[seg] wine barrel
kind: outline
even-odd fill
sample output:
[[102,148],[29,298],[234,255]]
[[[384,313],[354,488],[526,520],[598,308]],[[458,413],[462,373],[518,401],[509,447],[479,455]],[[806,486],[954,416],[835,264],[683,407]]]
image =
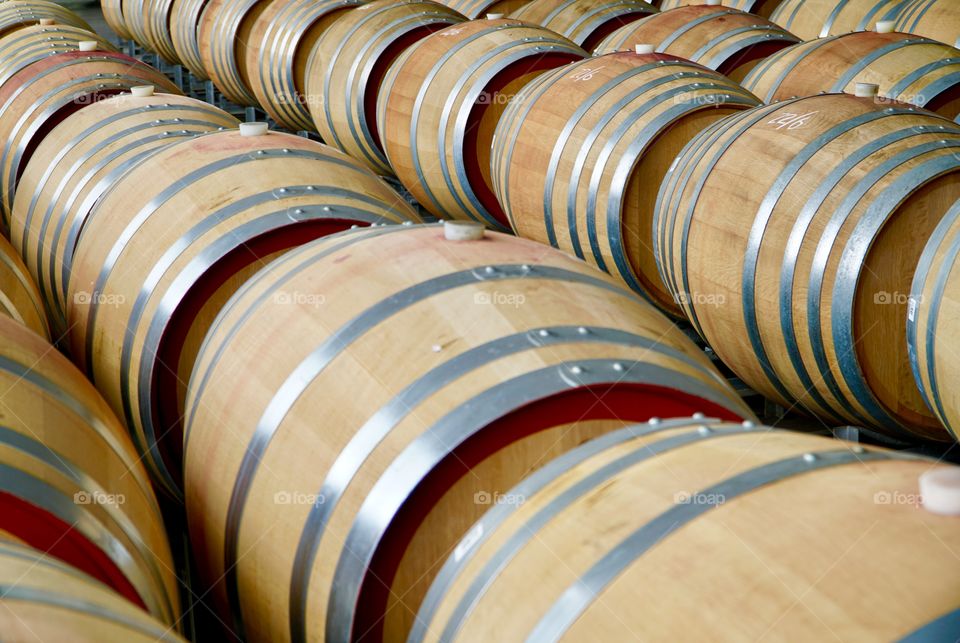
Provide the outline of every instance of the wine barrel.
[[843,33],[871,29],[876,22],[894,19],[905,0],[845,0],[841,2],[834,0],[783,0],[771,14],[770,19],[804,40],[810,40]]
[[496,133],[491,165],[495,192],[516,234],[565,250],[610,272],[669,314],[683,316],[672,294],[661,282],[652,249],[652,223],[657,188],[682,147],[709,125],[735,112],[759,105],[756,98],[720,74],[675,56],[621,52],[584,60],[545,75],[526,86],[503,115]]
[[48,556],[45,552],[25,545],[7,535],[0,534],[0,611],[0,628],[8,640],[70,641],[95,643],[101,641],[130,641],[134,643],[186,643],[170,627],[154,619],[113,592],[91,576]]
[[47,0],[4,0],[0,5],[0,38],[25,27],[38,25],[43,21],[52,20],[59,24],[77,27],[89,31],[93,31],[89,24],[72,11],[54,2]]
[[658,6],[662,12],[679,7],[686,6],[692,6],[704,4],[713,5],[721,5],[766,18],[769,18],[771,14],[781,0],[722,0],[722,2],[712,2],[708,0],[660,0]]
[[100,0],[100,5],[103,17],[108,26],[122,39],[132,39],[132,33],[128,28],[123,13],[123,0]]
[[756,390],[788,407],[799,407],[827,421],[875,427],[906,438],[950,439],[948,434],[924,404],[910,373],[906,341],[907,297],[921,251],[937,223],[960,196],[960,128],[949,121],[909,105],[877,106],[875,97],[830,94],[781,102],[727,118],[689,143],[661,187],[654,224],[655,255],[665,282],[678,298],[690,320],[725,363]]
[[271,257],[312,239],[354,226],[417,220],[414,210],[381,180],[338,150],[299,137],[275,133],[248,137],[235,130],[204,135],[162,147],[121,176],[90,210],[77,239],[67,283],[67,318],[73,356],[131,428],[148,467],[162,486],[173,495],[180,495],[183,399],[198,346],[217,311],[238,287]]
[[664,11],[622,27],[611,34],[596,47],[594,54],[604,54],[616,51],[632,51],[637,43],[652,44],[657,51],[685,58],[719,72],[738,82],[762,60],[775,53],[800,41],[797,37],[773,23],[739,10],[707,5],[693,5]]
[[629,427],[599,438],[556,459],[514,488],[472,528],[444,564],[420,613],[410,643],[427,641],[526,640],[530,641],[631,640],[641,631],[645,640],[718,640],[797,640],[896,640],[959,608],[957,576],[960,560],[951,553],[960,543],[957,518],[918,509],[922,475],[958,477],[956,467],[901,453],[846,444],[821,437],[746,425],[683,419]]
[[475,19],[482,18],[488,14],[505,16],[520,8],[532,0],[439,0],[439,2],[451,8],[470,19]]
[[878,84],[881,99],[913,103],[952,119],[960,113],[960,50],[938,42],[901,33],[881,33],[861,31],[811,41],[785,49],[762,62],[743,81],[743,86],[768,103],[789,98],[827,92],[854,92],[857,81]]
[[132,86],[153,85],[171,93],[180,93],[178,88],[159,71],[131,57],[111,51],[82,52],[74,51],[53,55],[28,65],[19,71],[0,87],[0,139],[3,143],[3,150],[0,156],[0,183],[2,187],[3,231],[9,231],[9,218],[19,177],[40,142],[62,120],[86,106],[103,98],[129,90]]
[[350,12],[351,8],[361,5],[366,0],[279,0],[269,4],[254,22],[245,50],[246,68],[249,74],[249,86],[257,101],[276,123],[291,131],[312,130],[313,125],[307,105],[314,98],[306,93],[306,75],[308,58],[317,41],[336,19]]
[[199,28],[202,14],[209,0],[174,0],[170,12],[170,34],[172,46],[180,63],[190,71],[197,79],[204,80],[208,79],[199,47]]
[[159,54],[170,64],[176,64],[180,62],[173,45],[171,33],[172,21],[172,8],[173,0],[123,0],[123,13],[129,30],[133,39],[144,47]]
[[908,0],[901,9],[897,18],[895,27],[898,31],[902,31],[920,35],[946,43],[953,44],[957,42],[960,29],[960,6],[955,2],[948,0]]
[[524,85],[548,70],[585,58],[587,53],[568,40],[545,29],[510,20],[474,20],[442,29],[413,44],[391,67],[384,80],[378,102],[378,125],[386,155],[398,178],[422,206],[438,217],[472,219],[499,229],[507,229],[508,221],[492,190],[490,174],[490,152],[494,130],[503,111]]
[[0,315],[5,315],[24,325],[45,338],[49,339],[49,328],[40,293],[37,288],[26,267],[14,248],[6,238],[0,236]]
[[365,4],[337,19],[320,37],[309,58],[305,76],[306,105],[310,112],[316,129],[326,142],[337,147],[365,163],[380,175],[394,174],[385,156],[376,120],[376,106],[383,80],[388,68],[407,47],[437,30],[465,21],[464,17],[446,6],[424,0],[377,0]]
[[246,64],[246,51],[256,19],[272,2],[280,2],[284,0],[209,0],[201,13],[198,28],[198,49],[206,74],[227,99],[239,105],[256,105],[256,99],[250,88],[250,76]]
[[77,50],[81,41],[93,41],[98,43],[98,49],[105,51],[116,51],[115,47],[105,39],[93,33],[80,28],[67,25],[39,25],[23,28],[0,38],[0,51],[3,55],[0,59],[0,87],[16,73],[31,63],[56,54]]
[[96,578],[149,612],[167,626],[179,621],[178,584],[160,512],[148,479],[125,430],[90,383],[65,357],[44,339],[10,319],[0,316],[0,383],[4,392],[0,431],[0,530]]
[[57,337],[66,333],[66,287],[78,236],[93,206],[124,171],[136,165],[153,150],[186,137],[225,128],[237,128],[237,120],[221,110],[195,99],[169,94],[154,94],[145,87],[135,95],[128,93],[93,104],[66,118],[41,142],[24,170],[12,208],[10,238],[26,261],[30,271],[39,285]]
[[[401,640],[437,563],[486,507],[473,494],[504,491],[551,456],[639,417],[682,415],[694,411],[744,419],[752,416],[701,352],[671,323],[604,274],[574,258],[543,245],[495,233],[468,242],[445,240],[445,230],[472,224],[449,222],[445,225],[358,230],[311,243],[269,264],[228,304],[210,330],[192,375],[186,411],[185,474],[187,508],[192,540],[209,580],[221,578],[233,615],[243,620],[250,641],[348,640],[362,632],[372,640]],[[388,591],[404,603],[385,615]],[[278,349],[273,337],[280,333],[297,340]],[[241,380],[227,374],[250,373]]]
[[593,51],[597,44],[615,30],[658,11],[650,3],[641,0],[562,0],[533,0],[511,14],[510,18],[538,25],[562,35],[588,51]]
[[960,440],[960,399],[953,389],[959,370],[951,341],[957,334],[957,308],[960,301],[960,285],[955,270],[958,258],[958,232],[960,228],[960,203],[953,206],[934,231],[922,254],[913,282],[907,314],[907,335],[911,368],[916,382],[927,405],[949,431],[955,440]]

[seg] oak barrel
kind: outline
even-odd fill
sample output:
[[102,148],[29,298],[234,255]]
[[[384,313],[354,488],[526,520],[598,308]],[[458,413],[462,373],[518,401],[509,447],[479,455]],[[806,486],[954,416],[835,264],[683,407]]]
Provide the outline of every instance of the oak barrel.
[[[186,410],[185,471],[187,509],[193,543],[209,580],[224,579],[216,588],[254,641],[351,640],[363,633],[372,640],[402,640],[438,562],[487,506],[483,495],[503,492],[552,456],[640,417],[685,415],[694,412],[749,419],[749,411],[699,350],[669,321],[604,274],[574,258],[543,245],[492,232],[474,241],[447,241],[443,225],[356,230],[308,244],[268,265],[226,306],[208,333],[191,380]],[[276,334],[298,339],[277,348]],[[240,380],[228,373],[250,373]]]
[[934,228],[960,196],[960,129],[952,122],[907,104],[877,105],[874,97],[827,94],[782,102],[729,117],[689,143],[660,189],[654,227],[655,256],[665,282],[681,302],[689,319],[726,364],[756,390],[790,408],[803,410],[828,422],[872,426],[905,438],[951,439],[923,402],[911,375],[905,339],[908,294],[920,254]]
[[538,25],[560,34],[588,51],[592,51],[604,38],[617,29],[656,12],[656,8],[642,0],[558,0],[533,0],[510,14],[510,18]]
[[171,31],[173,27],[172,18],[172,10],[173,0],[123,0],[123,14],[132,38],[144,47],[159,54],[170,64],[176,64],[180,62],[172,41]]
[[[736,9],[766,18],[768,18],[776,7],[782,0],[724,0],[719,3],[723,6]],[[661,11],[665,11],[683,6],[691,6],[707,4],[704,0],[661,0],[657,5]]]
[[798,38],[774,23],[735,9],[705,5],[694,5],[674,9],[658,13],[620,28],[612,33],[595,48],[594,54],[604,54],[616,51],[632,51],[637,44],[652,44],[657,51],[685,58],[719,72],[738,82],[762,60],[774,53],[799,42]]
[[128,28],[123,13],[123,0],[100,0],[101,11],[105,21],[108,25],[120,38],[127,39],[132,39],[132,33]]
[[676,316],[683,315],[671,292],[661,282],[652,249],[652,223],[657,189],[680,149],[700,132],[725,116],[760,104],[756,98],[717,72],[671,55],[621,52],[590,58],[545,74],[525,87],[504,114],[497,129],[491,163],[494,190],[516,234],[551,245],[583,258],[617,277],[664,310]]
[[470,19],[477,19],[482,18],[489,14],[499,14],[503,16],[507,15],[523,6],[532,0],[438,0],[443,4],[451,8]]
[[41,21],[52,20],[59,24],[73,26],[89,31],[93,31],[89,24],[72,11],[58,3],[48,0],[4,0],[0,5],[0,37],[25,27],[39,25]]
[[102,51],[115,51],[115,47],[104,38],[84,29],[67,25],[38,25],[29,27],[25,27],[0,38],[0,77],[0,85],[4,84],[17,72],[32,63],[56,54],[78,50],[80,41],[93,41],[98,43],[98,48]]
[[270,4],[285,0],[208,0],[200,15],[200,21],[197,28],[198,51],[206,74],[227,99],[239,105],[256,105],[256,99],[250,88],[250,78],[246,64],[246,49],[250,42],[252,30],[257,18]]
[[38,334],[48,339],[50,334],[47,318],[40,293],[26,266],[14,248],[6,238],[0,236],[0,314],[5,315],[26,326]]
[[950,44],[956,44],[960,35],[960,5],[952,0],[908,0],[901,9],[897,18],[895,27],[898,31],[902,31],[920,35]]
[[568,40],[545,29],[510,20],[474,20],[442,29],[415,43],[390,67],[379,95],[377,121],[385,151],[394,172],[419,203],[437,217],[471,219],[505,231],[509,223],[491,188],[490,160],[493,132],[501,115],[524,85],[548,70],[585,58],[587,53]]
[[260,106],[280,125],[291,131],[312,130],[313,125],[308,108],[308,101],[314,99],[306,93],[307,61],[319,38],[341,16],[352,13],[351,9],[362,4],[366,0],[276,0],[268,5],[253,24],[245,50],[247,72],[249,76],[249,87]]
[[0,433],[0,530],[100,580],[168,626],[179,620],[179,588],[160,512],[144,468],[122,424],[82,374],[46,340],[6,317],[0,316],[0,386],[3,392]]
[[410,206],[369,170],[333,148],[297,136],[275,133],[249,137],[234,130],[205,135],[168,145],[144,158],[110,187],[90,210],[77,239],[67,283],[67,318],[73,357],[89,374],[119,415],[127,420],[147,465],[159,483],[171,494],[180,494],[183,400],[198,346],[221,306],[242,283],[274,256],[313,239],[354,226],[418,220]]
[[57,54],[32,63],[19,71],[0,87],[0,141],[4,142],[0,161],[0,186],[3,214],[2,228],[5,233],[9,230],[9,217],[19,177],[39,143],[63,119],[97,100],[129,90],[133,86],[153,85],[168,92],[179,94],[179,89],[159,71],[131,57],[111,51],[82,52],[74,51]]
[[958,475],[955,467],[901,453],[850,445],[821,437],[746,425],[680,419],[634,426],[604,436],[556,459],[515,487],[468,532],[441,569],[408,641],[534,641],[823,640],[898,640],[949,614],[960,617],[960,560],[952,554],[960,544],[956,517],[919,509],[920,475]]
[[316,129],[327,143],[337,147],[365,163],[380,175],[392,175],[393,171],[386,159],[376,118],[376,107],[384,77],[391,64],[411,45],[435,31],[465,21],[463,16],[443,5],[423,0],[375,0],[343,15],[326,29],[311,52],[305,76],[306,105],[310,112]]
[[209,79],[200,52],[199,39],[199,28],[202,14],[209,0],[174,0],[170,12],[170,32],[171,42],[177,57],[181,64],[188,69],[190,73],[200,80]]
[[10,237],[39,285],[57,337],[66,333],[66,287],[79,234],[94,204],[125,171],[135,166],[153,150],[191,136],[224,128],[237,128],[237,120],[221,110],[195,99],[169,94],[154,94],[144,87],[138,96],[128,93],[97,102],[64,119],[39,145],[23,172],[12,209]]
[[931,40],[903,33],[879,33],[871,31],[860,31],[810,41],[784,49],[763,61],[743,80],[743,85],[767,103],[825,92],[854,92],[857,82],[867,82],[879,85],[879,98],[915,104],[952,119],[960,113],[960,49]]
[[960,246],[960,202],[951,209],[934,231],[922,255],[914,278],[907,310],[907,335],[911,367],[917,384],[925,402],[956,440],[960,440],[960,399],[953,384],[960,374],[955,354],[954,339],[957,335],[960,300],[960,282],[956,271]]
[[129,641],[133,643],[185,643],[174,630],[151,617],[89,575],[48,556],[43,551],[27,546],[8,535],[0,533],[0,629],[8,641],[71,641],[77,643],[100,643],[104,641]]
[[783,0],[771,14],[770,19],[804,40],[810,40],[843,33],[872,29],[877,22],[895,19],[905,0],[805,0]]

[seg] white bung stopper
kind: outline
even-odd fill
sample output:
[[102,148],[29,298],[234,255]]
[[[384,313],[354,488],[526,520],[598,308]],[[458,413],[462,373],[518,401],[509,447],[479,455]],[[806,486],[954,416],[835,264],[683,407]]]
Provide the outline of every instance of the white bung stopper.
[[250,137],[261,136],[267,134],[269,130],[269,125],[264,122],[248,122],[240,124],[240,132],[242,137]]
[[938,514],[954,516],[960,516],[960,467],[945,467],[926,472],[919,477],[919,488],[923,506],[929,511]]
[[444,223],[444,235],[446,240],[453,241],[476,241],[485,237],[485,226],[479,222],[446,220]]

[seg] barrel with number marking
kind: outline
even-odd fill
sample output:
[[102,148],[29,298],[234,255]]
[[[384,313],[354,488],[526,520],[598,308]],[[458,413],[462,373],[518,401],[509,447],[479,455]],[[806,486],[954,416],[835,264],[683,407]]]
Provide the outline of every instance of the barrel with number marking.
[[[403,640],[436,567],[471,524],[517,481],[555,455],[641,416],[677,416],[696,411],[748,419],[751,414],[705,358],[677,327],[603,273],[547,246],[496,233],[464,241],[447,240],[442,225],[357,230],[314,242],[277,260],[259,274],[224,309],[207,336],[192,377],[186,411],[186,500],[193,542],[208,580],[224,579],[220,591],[252,641],[352,640],[363,635],[373,640]],[[277,343],[278,333],[298,341]]]
[[878,105],[874,97],[829,94],[781,102],[729,117],[689,143],[661,187],[654,225],[657,262],[665,282],[681,303],[689,319],[727,365],[754,389],[788,407],[807,412],[828,422],[872,426],[907,439],[950,440],[950,435],[924,403],[911,374],[905,338],[910,285],[924,246],[940,220],[960,197],[960,128],[950,121],[906,104]]
[[600,41],[619,28],[656,12],[656,8],[642,0],[618,0],[614,2],[606,0],[534,0],[510,14],[510,18],[536,24],[560,34],[574,42],[588,51],[592,51]]
[[402,198],[368,170],[336,149],[296,136],[274,132],[250,137],[233,130],[202,135],[159,148],[121,176],[89,211],[78,236],[66,287],[67,319],[73,358],[88,372],[118,414],[126,419],[153,475],[172,496],[180,493],[183,401],[197,350],[220,307],[245,281],[273,257],[310,240],[352,227],[418,221],[417,216]]
[[731,114],[758,105],[760,101],[721,74],[671,55],[624,52],[594,57],[553,71],[527,85],[506,111],[497,130],[491,166],[495,191],[516,234],[565,250],[613,274],[667,312],[679,317],[681,308],[660,280],[652,249],[651,231],[656,191],[682,147],[709,125]]
[[[506,641],[747,640],[899,640],[943,619],[957,624],[960,614],[960,559],[953,554],[960,545],[957,517],[921,510],[919,476],[931,473],[957,475],[952,466],[906,454],[853,445],[799,433],[707,421],[679,420],[630,427],[604,436],[558,458],[514,488],[472,528],[447,559],[420,610],[410,642],[502,640]],[[958,631],[947,626],[942,635],[908,640],[947,641]]]
[[439,218],[472,219],[496,229],[508,229],[507,217],[492,190],[490,159],[494,131],[501,116],[523,87],[542,73],[587,57],[587,53],[572,42],[548,30],[512,20],[474,20],[442,29],[414,44],[393,64],[384,81],[378,104],[378,124],[386,154],[398,178],[423,207]]
[[743,81],[743,85],[767,103],[824,92],[854,92],[857,83],[872,83],[879,86],[879,100],[907,102],[921,106],[951,119],[960,114],[960,50],[939,42],[903,33],[879,33],[871,31],[861,31],[810,41],[787,48],[762,61]]
[[307,105],[316,128],[326,142],[339,148],[365,163],[380,175],[392,175],[393,171],[386,159],[376,118],[376,107],[384,78],[390,66],[408,47],[434,32],[465,20],[459,13],[439,3],[417,0],[377,0],[361,6],[338,19],[320,37],[309,58],[306,74]]
[[652,44],[657,51],[688,59],[720,72],[738,82],[763,59],[800,41],[797,37],[771,22],[737,10],[718,6],[696,5],[668,10],[629,24],[613,32],[596,47],[595,54],[599,55],[616,51],[630,51],[638,44]]

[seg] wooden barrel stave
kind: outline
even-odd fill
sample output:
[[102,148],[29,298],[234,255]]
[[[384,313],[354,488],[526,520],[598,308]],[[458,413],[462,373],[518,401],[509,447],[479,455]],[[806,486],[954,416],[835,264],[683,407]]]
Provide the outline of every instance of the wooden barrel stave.
[[810,40],[843,33],[872,29],[877,22],[896,18],[905,0],[848,0],[839,3],[832,0],[783,0],[770,15],[770,20],[780,25],[804,40]]
[[237,120],[220,110],[194,99],[168,94],[139,97],[125,94],[98,102],[65,119],[39,146],[24,170],[14,203],[11,219],[11,239],[25,259],[41,290],[58,336],[66,333],[66,286],[79,233],[93,205],[122,173],[137,163],[153,149],[172,143],[183,137],[238,126]]
[[[947,121],[908,106],[878,108],[870,98],[827,95],[788,101],[733,117],[694,140],[678,161],[675,174],[662,186],[655,225],[658,231],[657,261],[671,290],[678,293],[689,318],[727,364],[754,387],[790,406],[797,405],[815,415],[878,427],[896,433],[945,440],[946,434],[924,405],[908,376],[905,337],[906,295],[921,250],[936,223],[957,197],[956,130]],[[735,271],[704,270],[697,257],[720,256],[745,257]],[[770,175],[747,191],[735,180],[746,172]],[[726,306],[697,305],[697,296],[723,297]],[[701,197],[712,203],[710,219],[702,218]]]
[[464,17],[441,4],[416,0],[377,0],[365,4],[334,22],[320,38],[311,53],[306,72],[306,103],[312,117],[314,126],[326,142],[337,147],[365,163],[380,175],[394,175],[385,155],[377,126],[376,109],[382,83],[390,65],[413,43],[435,31],[465,21]]
[[199,26],[208,0],[174,0],[170,12],[170,31],[171,43],[178,60],[199,80],[207,80],[208,77],[200,51],[199,38]]
[[133,36],[127,25],[123,13],[123,0],[100,0],[100,6],[104,19],[108,25],[120,38],[129,39]]
[[[732,612],[741,616],[727,633],[737,637],[821,638],[838,634],[850,638],[896,640],[957,608],[956,580],[942,571],[958,564],[940,544],[958,538],[950,517],[916,509],[919,476],[943,465],[887,451],[845,446],[821,437],[706,421],[679,420],[658,425],[636,426],[600,438],[550,463],[509,493],[523,500],[489,511],[447,561],[420,614],[411,642],[442,640],[623,640],[641,631],[655,640],[716,636],[716,623]],[[921,555],[893,566],[875,566],[876,559],[895,559],[906,543]],[[892,607],[882,614],[858,599],[858,586]],[[818,590],[802,610],[795,610],[797,596],[814,584]],[[711,557],[690,566],[690,551],[711,551]],[[710,599],[691,600],[692,592],[709,593]],[[756,591],[740,592],[747,581]],[[899,600],[908,593],[919,601]]]
[[198,49],[206,74],[227,99],[239,105],[256,105],[256,99],[252,92],[246,66],[246,50],[256,18],[275,0],[208,0],[201,14],[197,30]]
[[[541,28],[506,20],[476,20],[443,29],[417,42],[401,56],[386,75],[378,104],[378,123],[387,157],[398,178],[424,208],[440,218],[473,219],[494,228],[507,229],[508,222],[492,191],[489,157],[494,130],[501,115],[521,88],[543,72],[585,57],[586,53],[574,44]],[[464,72],[465,61],[471,62]]]
[[172,38],[173,0],[146,0],[143,4],[144,19],[143,32],[147,47],[161,55],[168,64],[180,64],[180,60],[174,47]]
[[669,55],[622,52],[585,60],[534,81],[519,95],[502,118],[497,134],[492,163],[495,190],[517,235],[547,243],[581,257],[616,276],[666,312],[678,317],[682,312],[672,293],[663,286],[657,271],[652,240],[645,232],[651,229],[656,195],[648,185],[658,185],[682,147],[701,130],[732,112],[754,106],[759,102],[736,84],[707,69]]
[[956,4],[948,1],[940,0],[907,0],[896,19],[896,30],[921,35],[951,45],[957,43],[958,39],[957,31],[960,26],[960,13]]
[[77,51],[51,56],[25,67],[0,88],[0,136],[5,142],[0,161],[0,183],[3,187],[3,231],[9,231],[9,217],[20,174],[37,146],[55,125],[71,114],[100,98],[125,91],[134,86],[151,85],[177,95],[180,90],[159,71],[128,56],[111,52],[81,52]]
[[[605,379],[610,359],[620,364],[625,397],[607,390],[618,414],[657,413],[659,402],[629,404],[643,397],[643,367],[630,368],[632,361],[645,361],[663,387],[655,397],[677,407],[733,404],[724,413],[748,414],[694,348],[668,322],[615,285],[614,281],[547,247],[498,235],[480,242],[456,245],[456,255],[446,253],[439,228],[424,228],[357,231],[305,246],[262,271],[231,303],[211,329],[194,372],[187,408],[186,464],[188,508],[195,547],[206,553],[208,580],[228,574],[219,593],[232,594],[252,640],[287,638],[288,619],[305,633],[341,638],[353,619],[346,616],[374,603],[352,595],[359,577],[341,578],[337,562],[345,536],[351,541],[372,506],[391,507],[393,485],[377,477],[388,470],[414,473],[422,466],[396,459],[417,449],[426,428],[459,427],[458,441],[511,410],[530,404],[538,410],[529,425],[544,424],[543,431],[583,419],[611,419],[607,411],[596,407],[597,418],[584,413],[585,399],[556,400],[551,378],[562,364],[583,364],[581,386]],[[317,339],[295,352],[273,353],[256,389],[267,394],[257,400],[229,385],[218,373],[241,368],[260,351],[248,343],[267,336],[275,323],[294,333],[305,332]],[[281,493],[323,495],[330,522],[318,532],[306,522],[310,506],[279,507],[270,500]],[[332,340],[337,348],[294,384],[300,392],[291,398],[283,383],[305,358]],[[236,393],[255,405],[241,412],[248,421],[241,428],[230,415],[216,420],[207,414]],[[345,399],[363,399],[363,405],[337,404],[323,435],[311,436],[300,420]],[[228,421],[241,432],[222,441],[213,462],[202,463],[216,421]],[[324,293],[324,314],[310,313],[309,302],[283,307],[285,293]],[[430,551],[456,534],[419,530],[416,538],[434,541],[410,545],[418,551]],[[282,520],[288,529],[272,534],[276,542],[256,541],[264,526]],[[256,428],[263,409],[282,403],[276,423]],[[256,596],[263,592],[294,604],[266,610]],[[294,443],[295,451],[280,472],[271,462]],[[479,319],[464,333],[459,320],[472,307]],[[505,449],[523,462],[535,456],[516,445]],[[392,258],[389,271],[369,258],[386,252]],[[662,335],[665,352],[651,351],[647,339]],[[512,392],[495,405],[485,403],[497,390]],[[350,589],[344,598],[330,597],[330,585]],[[520,435],[504,427],[487,435],[489,449],[493,435]],[[499,302],[507,295],[522,296],[522,306]],[[340,625],[332,625],[325,615],[328,597],[336,603],[329,613]],[[379,285],[354,293],[353,280]],[[253,431],[273,439],[249,444]],[[423,335],[408,332],[424,323],[431,330]],[[519,472],[510,464],[504,476],[515,479]],[[686,384],[674,389],[670,378],[679,376]],[[473,287],[454,287],[462,278]],[[323,275],[323,282],[312,281],[316,271]],[[420,575],[430,570],[419,560]],[[568,439],[554,433],[567,449]],[[462,507],[469,515],[481,508]],[[553,399],[555,411],[543,410]]]
[[160,511],[145,472],[124,429],[89,382],[45,340],[11,320],[0,318],[0,379],[4,386],[4,420],[0,432],[0,462],[5,472],[0,488],[4,509],[0,514],[0,529],[91,574],[123,593],[129,600],[144,606],[163,623],[172,624],[179,618],[178,585]]
[[594,53],[600,55],[617,51],[631,51],[636,44],[652,44],[660,52],[682,57],[724,74],[738,82],[758,63],[772,54],[801,40],[773,23],[734,9],[703,5],[693,5],[662,12],[617,29],[600,43]]
[[612,2],[608,0],[563,0],[559,3],[555,0],[533,0],[510,14],[510,18],[538,25],[562,35],[588,51],[592,51],[600,42],[614,31],[658,11],[650,4],[642,0],[619,0]]
[[[727,7],[736,9],[766,18],[769,18],[772,13],[781,0],[722,0],[721,5]],[[701,0],[661,0],[657,5],[661,11],[667,11],[678,7],[689,6],[696,6],[701,4]]]
[[532,0],[439,0],[441,4],[445,5],[465,16],[469,19],[481,19],[490,14],[495,14],[508,15],[531,1]]
[[854,91],[857,82],[877,83],[881,98],[924,106],[952,120],[960,111],[960,92],[956,86],[960,81],[960,50],[929,40],[900,33],[855,32],[808,42],[783,50],[767,59],[743,80],[743,86],[768,102],[824,92]]
[[45,338],[49,339],[50,331],[41,295],[28,270],[14,248],[6,238],[0,237],[0,313],[7,316],[24,325]]
[[251,40],[246,48],[246,67],[250,76],[250,87],[258,102],[277,123],[291,131],[313,130],[313,124],[307,107],[309,103],[306,88],[307,58],[324,32],[352,7],[361,6],[365,0],[294,0],[271,3],[260,15],[251,29]]
[[179,493],[180,410],[197,348],[218,309],[243,280],[268,261],[271,256],[319,236],[354,226],[418,220],[411,207],[374,175],[338,151],[300,137],[278,134],[247,138],[231,131],[211,134],[161,148],[128,172],[105,193],[88,215],[77,242],[67,286],[67,318],[73,356],[89,372],[116,411],[127,419],[153,473],[172,494]]

